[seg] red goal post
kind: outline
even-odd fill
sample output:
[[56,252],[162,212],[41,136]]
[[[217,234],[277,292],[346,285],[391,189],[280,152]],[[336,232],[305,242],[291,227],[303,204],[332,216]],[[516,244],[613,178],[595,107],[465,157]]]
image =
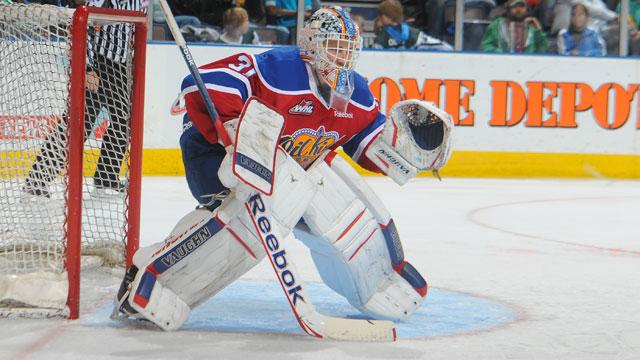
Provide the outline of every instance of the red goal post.
[[[72,53],[70,65],[71,69],[85,69],[87,49],[87,29],[89,20],[125,22],[135,24],[136,28],[133,41],[136,52],[133,62],[133,80],[131,117],[130,162],[128,224],[126,248],[126,266],[131,265],[133,253],[139,248],[139,237],[142,153],[146,46],[147,30],[147,21],[145,13],[81,6],[74,12],[72,30],[73,44],[71,48]],[[69,285],[68,305],[70,310],[69,319],[79,318],[81,238],[81,221],[83,162],[82,158],[84,139],[83,131],[85,79],[85,72],[80,70],[78,78],[71,77],[70,93],[71,97],[70,110],[70,123],[76,125],[70,126],[69,161],[68,230],[67,269],[69,276]]]
[[[43,280],[39,278],[32,293],[25,299],[20,294],[0,293],[0,302],[7,300],[3,314],[20,313],[29,308],[44,308],[43,314],[64,315],[71,319],[79,318],[81,257],[85,254],[103,251],[121,254],[122,266],[131,264],[132,256],[138,247],[139,237],[147,17],[144,13],[82,6],[74,10],[38,5],[16,5],[0,5],[0,196],[0,209],[3,215],[0,221],[0,272],[19,280],[7,288],[29,283],[27,279],[47,273],[68,277],[65,286],[57,277],[53,294],[68,286],[64,309],[45,297],[42,303],[29,304],[28,297],[37,297],[39,291],[48,292],[37,287]],[[87,86],[88,61],[94,62],[100,77],[98,90],[91,92]],[[119,145],[106,144],[106,135],[99,139],[92,126],[99,121],[109,134]],[[118,179],[124,178],[122,189],[112,181],[97,175],[101,166]],[[99,190],[115,190],[116,195],[96,197]],[[122,94],[115,92],[115,83],[124,84]],[[124,33],[111,38],[105,34],[112,30]],[[96,41],[102,28],[106,41]],[[116,69],[122,69],[122,76],[117,78]],[[86,179],[93,172],[93,184]],[[30,119],[33,128],[28,128],[26,119]],[[45,158],[48,153],[54,153],[54,158]],[[124,142],[126,150],[117,150]]]

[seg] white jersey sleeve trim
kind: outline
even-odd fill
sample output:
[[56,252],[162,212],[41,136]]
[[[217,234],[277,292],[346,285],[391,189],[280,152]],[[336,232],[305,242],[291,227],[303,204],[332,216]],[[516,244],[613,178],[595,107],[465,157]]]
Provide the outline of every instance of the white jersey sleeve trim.
[[361,109],[366,111],[370,111],[374,109],[376,105],[376,101],[374,100],[370,106],[365,106],[357,102],[352,99],[350,99],[350,103],[354,106]]
[[[222,72],[232,76],[237,79],[243,82],[246,88],[247,92],[247,98],[250,98],[252,95],[252,89],[247,77],[239,73],[229,69],[223,68],[216,68],[214,69],[210,69],[202,70],[198,71],[202,74],[210,73],[215,72]],[[255,68],[255,59],[253,59],[254,65]]]
[[[228,87],[212,84],[205,84],[205,88],[209,89],[230,94],[236,95],[242,99],[242,96],[239,90],[235,88]],[[184,89],[179,96],[183,97],[188,94],[194,92],[198,91],[197,85],[193,85]],[[215,101],[214,104],[215,106]]]

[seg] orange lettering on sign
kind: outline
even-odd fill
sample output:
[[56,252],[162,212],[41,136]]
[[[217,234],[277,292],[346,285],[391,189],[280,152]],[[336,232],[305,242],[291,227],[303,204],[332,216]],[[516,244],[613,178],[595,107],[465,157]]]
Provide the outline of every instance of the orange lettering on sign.
[[[445,97],[446,101],[445,106],[445,111],[451,115],[454,121],[455,125],[462,126],[474,126],[474,111],[471,111],[469,106],[470,100],[470,96],[474,94],[475,90],[475,82],[472,80],[444,80],[445,88]],[[461,106],[468,115],[463,119],[460,118],[460,108]],[[463,86],[466,90],[461,98],[461,89]]]
[[412,78],[402,78],[399,80],[404,90],[404,99],[420,99],[432,102],[438,106],[440,102],[440,88],[443,82],[440,80],[429,79],[425,79],[423,83],[422,91],[418,88],[418,84],[416,79]]
[[525,123],[526,127],[538,127],[542,126],[542,108],[543,86],[543,82],[526,82],[529,91],[528,98],[528,104],[527,119]]
[[489,122],[489,126],[512,126],[516,125],[522,120],[527,108],[527,99],[523,88],[515,82],[511,81],[491,81],[490,83],[492,90],[492,116]]
[[[614,83],[606,83],[601,86],[595,91],[593,99],[592,111],[598,125],[605,129],[617,129],[624,125],[627,121],[630,113],[630,104],[638,88],[636,84],[629,85],[629,89],[625,90],[621,85]],[[609,100],[610,90],[613,90],[614,98],[614,109],[612,122],[609,118]]]
[[[370,90],[375,98],[386,102],[386,109],[385,113],[389,113],[390,110],[393,105],[402,99],[401,92],[399,86],[392,79],[385,77],[380,77],[371,82],[369,86]],[[383,95],[383,85],[385,89],[385,93]]]
[[[591,87],[584,83],[559,83],[561,97],[560,118],[558,124],[559,127],[572,128],[577,128],[576,117],[576,112],[590,109],[593,101],[593,91]],[[580,94],[579,101],[576,100],[578,91]]]
[[[604,129],[617,129],[625,125],[629,118],[632,102],[639,88],[640,84],[631,84],[626,88],[618,83],[606,83],[594,91],[587,83],[526,81],[526,88],[514,81],[498,80],[490,82],[492,96],[490,126],[505,127],[517,126],[526,115],[525,127],[577,128],[576,113],[591,110],[597,124]],[[437,106],[441,106],[441,91],[444,86],[444,102],[442,106],[453,118],[457,126],[474,126],[475,113],[471,108],[471,97],[475,95],[475,80],[454,80],[424,79],[421,87],[415,78],[399,78],[399,84],[389,77],[380,77],[371,82],[369,87],[374,96],[380,100],[384,112],[388,113],[393,105],[399,101],[407,99],[420,99],[433,102]],[[640,129],[640,97],[639,95],[638,118],[637,128]]]
[[[557,97],[558,93],[558,84],[551,82],[527,82],[526,84],[528,89],[527,114],[527,120],[524,124],[528,127],[557,127],[557,113],[553,111],[553,99]],[[550,114],[549,118],[543,119],[543,110]],[[550,94],[546,96],[546,98],[544,94]]]

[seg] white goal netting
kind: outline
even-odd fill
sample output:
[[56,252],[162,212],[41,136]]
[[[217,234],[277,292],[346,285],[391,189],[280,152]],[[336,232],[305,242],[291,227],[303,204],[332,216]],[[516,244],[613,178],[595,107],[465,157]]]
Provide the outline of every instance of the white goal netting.
[[[99,255],[103,262],[113,265],[123,264],[127,239],[127,218],[129,203],[129,159],[134,49],[133,42],[134,24],[90,20],[86,30],[87,38],[86,65],[71,69],[71,56],[77,32],[73,31],[73,10],[41,5],[0,5],[0,308],[33,307],[56,309],[64,312],[69,284],[67,280],[67,234],[69,223],[69,168],[70,126],[81,127],[85,137],[82,169],[79,173],[82,178],[81,239],[83,254]],[[82,74],[86,76],[84,99],[72,99],[70,92],[72,80],[77,81]],[[84,103],[84,119],[74,119],[70,110],[73,100]]]

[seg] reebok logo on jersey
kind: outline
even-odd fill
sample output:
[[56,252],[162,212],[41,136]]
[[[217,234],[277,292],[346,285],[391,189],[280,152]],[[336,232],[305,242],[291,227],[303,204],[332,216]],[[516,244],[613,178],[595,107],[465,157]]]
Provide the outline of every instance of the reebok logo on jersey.
[[313,112],[314,108],[313,101],[304,99],[301,102],[295,105],[289,109],[288,113],[294,115],[311,115]]
[[349,112],[340,112],[336,110],[335,112],[334,110],[334,116],[340,118],[346,118],[353,119],[353,113]]

